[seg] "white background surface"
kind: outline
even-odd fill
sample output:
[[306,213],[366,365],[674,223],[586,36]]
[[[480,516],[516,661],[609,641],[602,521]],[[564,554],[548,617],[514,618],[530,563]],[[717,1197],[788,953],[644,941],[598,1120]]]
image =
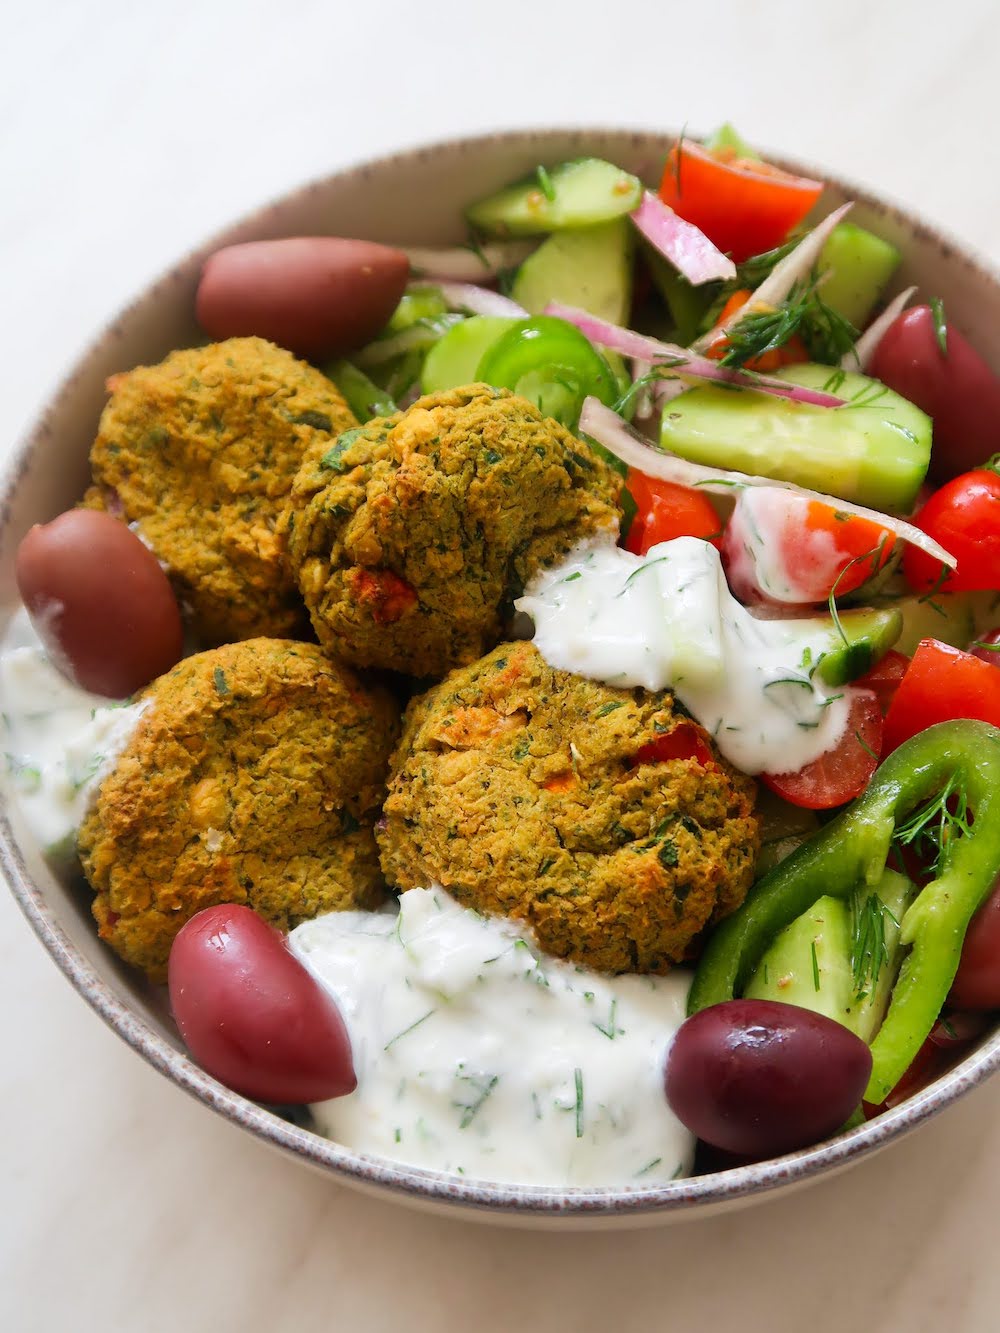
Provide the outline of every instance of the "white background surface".
[[[992,0],[821,3],[713,0],[450,3],[175,0],[169,4],[0,0],[0,450],[16,440],[72,357],[128,296],[203,236],[285,188],[370,154],[463,131],[547,123],[710,127],[731,117],[752,141],[817,161],[904,201],[1000,261],[1000,173],[996,168],[996,94],[1000,69],[1000,10]],[[355,1195],[274,1156],[184,1097],[132,1055],[72,993],[5,895],[0,895],[0,1328],[7,1330],[439,1330],[700,1328],[774,1333],[984,1331],[1000,1327],[995,1200],[1000,1190],[1000,1084],[994,1083],[883,1157],[798,1195],[700,1224],[604,1235],[518,1233],[432,1218]]]

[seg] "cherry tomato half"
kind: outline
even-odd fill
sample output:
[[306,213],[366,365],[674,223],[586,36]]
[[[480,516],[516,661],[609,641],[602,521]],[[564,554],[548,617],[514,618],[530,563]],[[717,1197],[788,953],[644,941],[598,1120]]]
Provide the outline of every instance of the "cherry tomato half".
[[670,151],[659,190],[660,198],[681,217],[700,228],[718,248],[738,262],[781,245],[792,229],[803,219],[822,193],[822,182],[794,176],[766,163],[742,158],[725,159],[685,140]]
[[794,773],[761,774],[760,779],[768,788],[795,805],[809,809],[826,809],[844,804],[859,795],[867,786],[878,764],[882,741],[882,716],[877,697],[872,691],[859,691],[854,695],[843,736],[837,746]]
[[938,560],[916,547],[910,545],[904,554],[903,571],[910,586],[919,592],[935,587],[950,591],[1000,589],[1000,476],[991,468],[981,468],[958,476],[933,493],[912,521],[957,559],[959,565],[941,580],[942,566]]
[[626,550],[644,556],[653,545],[682,536],[689,536],[717,541],[721,534],[721,520],[707,497],[699,492],[679,485],[650,477],[634,469],[629,469],[626,485],[636,504],[636,511],[625,542]]

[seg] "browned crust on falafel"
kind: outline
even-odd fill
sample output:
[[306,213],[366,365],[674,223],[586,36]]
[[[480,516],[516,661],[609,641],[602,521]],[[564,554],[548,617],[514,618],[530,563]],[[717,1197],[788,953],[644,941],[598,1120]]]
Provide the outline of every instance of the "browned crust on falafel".
[[246,903],[282,930],[329,910],[375,908],[385,896],[372,829],[383,795],[387,759],[398,731],[398,709],[386,692],[362,686],[350,671],[331,663],[316,646],[293,641],[256,639],[205,652],[185,660],[150,686],[136,728],[79,829],[79,849],[84,871],[96,894],[93,907],[102,937],[127,961],[145,970],[154,981],[163,981],[171,942],[183,923],[199,909],[221,902]]
[[329,653],[357,665],[387,668],[418,676],[439,676],[452,667],[473,661],[497,642],[512,602],[529,578],[589,535],[618,527],[620,478],[583,443],[523,399],[482,383],[423,397],[401,415],[373,421],[342,436],[332,450],[313,445],[296,479],[280,527],[318,638]]
[[[736,909],[750,886],[759,840],[752,781],[724,762],[703,730],[686,717],[669,692],[616,689],[549,667],[531,643],[504,644],[473,666],[459,670],[410,705],[391,768],[389,791],[377,837],[388,882],[403,890],[438,882],[465,906],[511,917],[531,926],[544,950],[598,971],[662,973],[690,956],[704,927]],[[639,750],[680,727],[693,728],[706,763],[696,758],[640,763]]]

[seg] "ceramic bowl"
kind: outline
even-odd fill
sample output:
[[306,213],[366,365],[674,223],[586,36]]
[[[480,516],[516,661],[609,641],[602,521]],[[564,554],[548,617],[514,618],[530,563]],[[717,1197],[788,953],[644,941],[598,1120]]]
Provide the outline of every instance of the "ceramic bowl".
[[[13,808],[0,813],[0,864],[15,896],[45,948],[85,1000],[134,1050],[160,1072],[237,1127],[337,1181],[417,1205],[509,1224],[610,1227],[664,1222],[737,1207],[827,1177],[887,1146],[956,1100],[1000,1065],[1000,1033],[989,1034],[952,1071],[893,1111],[828,1143],[765,1163],[690,1178],[646,1190],[538,1188],[477,1183],[356,1154],[227,1090],[188,1060],[170,1020],[163,993],[151,989],[97,940],[85,890],[56,878],[24,831]],[[19,540],[32,523],[48,520],[77,501],[88,480],[87,456],[105,396],[105,376],[140,363],[150,363],[201,338],[193,319],[194,295],[201,262],[222,243],[295,234],[332,234],[411,244],[445,244],[462,242],[461,206],[544,163],[553,163],[587,153],[606,158],[655,182],[673,137],[659,132],[549,131],[510,133],[446,142],[335,173],[260,210],[179,263],[126,308],[77,363],[9,462],[0,488],[0,608],[13,606],[13,557]],[[922,292],[945,297],[949,316],[1000,370],[1000,275],[958,243],[944,237],[899,207],[841,181],[829,180],[828,200],[855,199],[854,220],[895,242],[905,257],[896,285],[918,283]],[[816,169],[784,163],[803,174],[822,175]]]

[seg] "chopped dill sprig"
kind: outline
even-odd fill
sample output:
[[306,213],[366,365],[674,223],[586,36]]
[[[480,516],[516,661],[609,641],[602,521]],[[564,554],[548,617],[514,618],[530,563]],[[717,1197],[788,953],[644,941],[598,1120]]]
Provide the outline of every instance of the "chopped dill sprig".
[[956,775],[952,775],[939,793],[914,811],[907,820],[897,826],[892,842],[900,847],[912,847],[917,854],[930,865],[935,878],[947,868],[953,843],[957,838],[968,835],[972,829],[966,791]]
[[722,366],[741,367],[748,362],[787,344],[793,336],[799,335],[805,343],[813,360],[835,362],[854,347],[859,332],[852,325],[824,302],[818,291],[818,282],[814,282],[796,285],[785,302],[773,308],[752,308],[741,318],[724,332],[725,352],[721,359]]
[[609,1017],[606,1028],[603,1024],[596,1022],[591,1023],[593,1026],[610,1040],[614,1040],[617,1031],[616,1026],[616,1020],[617,998],[612,998]]
[[399,1040],[413,1031],[433,1015],[437,1009],[432,1009],[416,1020],[406,1028],[401,1031],[394,1036],[384,1045],[383,1050],[386,1051]]
[[820,970],[819,966],[815,938],[811,943],[811,959],[814,989],[817,994],[820,990]]
[[575,1097],[575,1133],[577,1138],[583,1138],[583,1112],[584,1106],[583,1095],[583,1080],[582,1071],[578,1066],[574,1071]]
[[634,1178],[638,1178],[650,1172],[662,1162],[662,1157],[657,1157],[649,1162],[634,1174]]
[[936,341],[942,357],[948,358],[947,325],[943,302],[940,297],[935,297],[930,300],[929,304],[933,320]]
[[852,926],[851,967],[856,1000],[863,1000],[874,990],[883,967],[887,965],[889,956],[885,935],[886,919],[887,915],[897,926],[896,918],[876,892],[870,892],[862,901],[856,893],[852,902]]
[[851,645],[842,624],[836,604],[836,596],[841,583],[850,570],[869,561],[872,563],[868,578],[872,577],[881,570],[884,561],[883,556],[891,534],[885,532],[874,548],[851,559],[839,573],[831,589],[828,599],[828,609],[836,630],[846,648]]
[[616,597],[621,597],[628,589],[636,578],[656,565],[666,562],[669,558],[668,556],[662,556],[651,561],[647,561],[629,575]]
[[859,745],[868,756],[878,764],[879,756],[865,740],[859,731],[855,729],[854,736]]
[[775,266],[800,244],[802,236],[795,236],[776,248],[751,256],[737,266],[736,284],[738,288],[754,288],[760,285],[761,281],[768,276]]
[[662,379],[676,378],[669,373],[676,367],[686,364],[685,358],[675,357],[659,361],[651,370],[635,379],[616,400],[612,406],[612,410],[623,416],[627,414],[640,394],[652,384]]
[[536,175],[539,187],[544,196],[549,202],[553,202],[556,197],[556,191],[550,175],[548,171],[543,165],[539,164],[536,168]]
[[456,1077],[462,1082],[468,1084],[473,1094],[471,1101],[466,1102],[455,1100],[451,1105],[462,1112],[459,1123],[459,1129],[465,1129],[470,1125],[482,1106],[494,1090],[499,1080],[499,1075],[460,1075]]

